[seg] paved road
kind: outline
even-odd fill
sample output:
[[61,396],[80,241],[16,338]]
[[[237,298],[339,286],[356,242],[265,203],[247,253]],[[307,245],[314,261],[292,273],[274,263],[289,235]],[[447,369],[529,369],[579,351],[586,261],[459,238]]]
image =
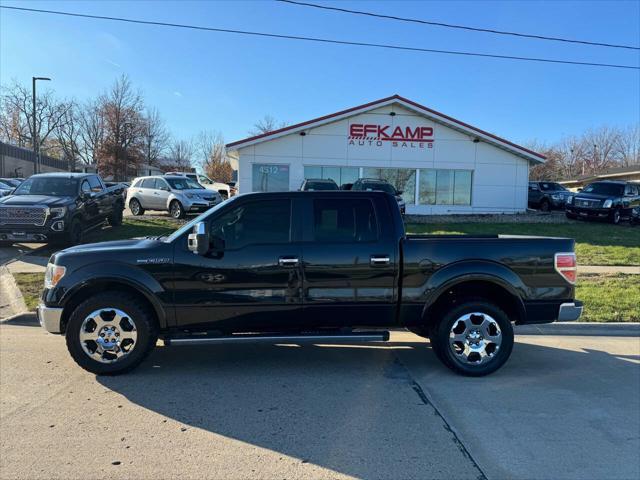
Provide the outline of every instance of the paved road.
[[75,367],[66,352],[63,339],[45,333],[40,327],[0,324],[0,478],[475,478],[637,478],[640,474],[640,365],[640,338],[520,336],[510,363],[495,375],[482,379],[457,378],[438,364],[426,342],[408,333],[394,333],[389,344],[330,346],[260,345],[229,345],[210,347],[159,347],[139,369],[124,377],[96,377]]

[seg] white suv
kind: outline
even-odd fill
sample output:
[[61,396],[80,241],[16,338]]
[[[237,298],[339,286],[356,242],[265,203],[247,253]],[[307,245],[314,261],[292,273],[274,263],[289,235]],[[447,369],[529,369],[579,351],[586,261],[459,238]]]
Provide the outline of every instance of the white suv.
[[231,194],[230,187],[229,185],[221,182],[217,182],[209,178],[208,176],[191,172],[168,172],[164,175],[174,175],[185,176],[197,182],[209,190],[213,190],[218,192],[221,196],[223,200],[230,198]]

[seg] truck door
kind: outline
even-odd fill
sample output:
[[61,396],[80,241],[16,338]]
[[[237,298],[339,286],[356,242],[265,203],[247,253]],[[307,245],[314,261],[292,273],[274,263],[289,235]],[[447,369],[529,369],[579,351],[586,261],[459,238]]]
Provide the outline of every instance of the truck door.
[[273,329],[284,329],[295,326],[301,314],[302,299],[301,248],[295,228],[293,202],[286,196],[258,200],[244,199],[235,201],[212,216],[209,228],[211,251],[205,256],[196,255],[188,250],[186,234],[176,246],[175,260],[174,301],[176,306],[177,324],[180,328],[202,328],[219,330],[223,332],[243,332],[266,328]]
[[395,230],[387,204],[381,196],[357,196],[346,194],[344,198],[336,197],[310,196],[305,199],[303,238],[303,310],[305,322],[314,325],[339,327],[357,325],[362,326],[391,325],[395,317],[396,282],[398,257],[398,245],[393,234]]

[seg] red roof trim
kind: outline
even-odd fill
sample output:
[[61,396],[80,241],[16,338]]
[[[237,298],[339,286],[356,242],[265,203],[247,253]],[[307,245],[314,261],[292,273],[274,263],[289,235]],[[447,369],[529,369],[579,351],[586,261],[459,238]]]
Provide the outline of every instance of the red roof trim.
[[227,144],[226,147],[230,148],[245,143],[250,142],[292,130],[349,113],[355,111],[370,107],[392,100],[399,100],[417,108],[436,115],[461,126],[479,133],[544,160],[547,158],[543,155],[473,126],[437,111],[429,108],[396,94],[392,96],[347,109],[307,121],[285,127],[266,133],[250,137]]

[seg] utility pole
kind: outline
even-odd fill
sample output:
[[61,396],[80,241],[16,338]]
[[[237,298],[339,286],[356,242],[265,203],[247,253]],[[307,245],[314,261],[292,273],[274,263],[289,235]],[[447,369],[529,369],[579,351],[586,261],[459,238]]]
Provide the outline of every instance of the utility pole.
[[39,146],[39,142],[37,130],[36,107],[36,81],[41,80],[45,81],[49,81],[52,79],[45,77],[32,77],[32,104],[33,126],[33,133],[32,138],[33,148],[35,156],[34,169],[34,173],[40,173],[40,163]]

